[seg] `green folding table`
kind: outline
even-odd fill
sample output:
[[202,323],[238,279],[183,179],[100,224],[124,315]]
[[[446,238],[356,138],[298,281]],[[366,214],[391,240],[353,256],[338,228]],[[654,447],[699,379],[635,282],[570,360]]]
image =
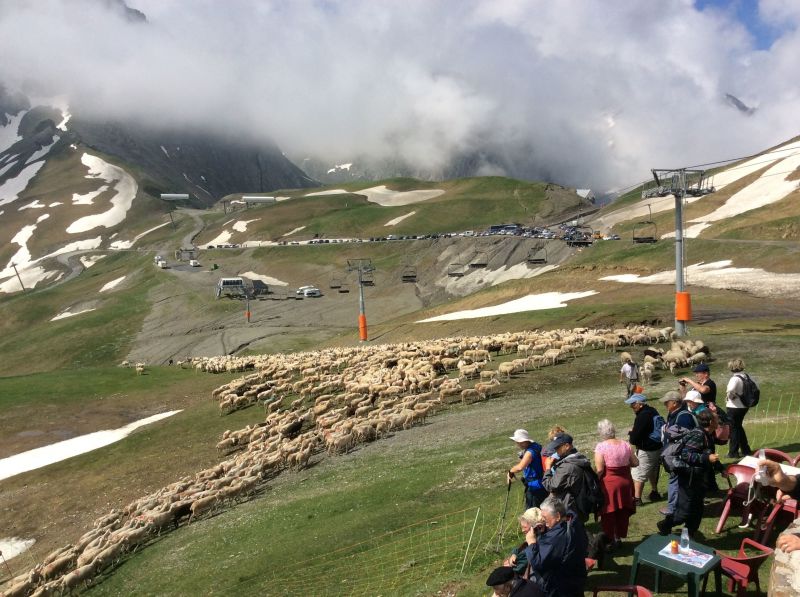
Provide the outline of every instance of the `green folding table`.
[[649,566],[655,570],[655,583],[654,592],[659,593],[660,576],[662,572],[681,578],[688,584],[688,596],[693,597],[699,597],[701,582],[709,572],[713,571],[715,576],[716,594],[721,596],[721,577],[720,558],[711,547],[690,540],[690,548],[713,556],[701,567],[691,565],[663,555],[658,553],[672,540],[679,538],[675,535],[665,536],[656,534],[647,538],[635,548],[630,579],[630,584],[635,586],[640,566]]

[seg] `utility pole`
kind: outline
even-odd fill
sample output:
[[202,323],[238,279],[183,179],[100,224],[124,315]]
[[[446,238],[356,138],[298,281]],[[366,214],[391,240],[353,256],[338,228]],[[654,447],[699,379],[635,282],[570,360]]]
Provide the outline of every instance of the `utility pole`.
[[[691,319],[691,300],[690,293],[685,290],[685,266],[684,261],[685,253],[683,219],[683,202],[686,195],[700,195],[710,193],[713,189],[704,183],[704,171],[684,168],[678,169],[653,169],[652,173],[656,184],[655,188],[642,193],[643,198],[658,196],[674,195],[675,201],[675,267],[676,271],[675,294],[675,332],[678,337],[685,337],[687,333],[687,324]],[[650,217],[652,221],[652,211]]]
[[[365,279],[373,273],[375,269],[370,259],[347,259],[347,272],[357,272],[359,291],[359,315],[358,319],[359,327],[359,336],[361,342],[366,342],[368,338],[367,323],[365,311],[364,286],[367,281]],[[371,283],[371,276],[369,279]]]
[[20,285],[23,292],[27,291],[26,290],[20,276],[14,263],[10,263],[11,267],[14,269],[15,273]]

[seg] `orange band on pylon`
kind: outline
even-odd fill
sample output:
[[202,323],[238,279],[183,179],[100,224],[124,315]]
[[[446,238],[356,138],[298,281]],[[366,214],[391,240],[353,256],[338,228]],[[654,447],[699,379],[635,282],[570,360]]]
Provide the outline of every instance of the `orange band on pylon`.
[[359,333],[361,341],[367,341],[368,337],[367,332],[367,323],[365,314],[359,314]]
[[675,319],[679,321],[690,321],[692,316],[691,301],[690,294],[687,292],[680,292],[676,292],[675,307]]

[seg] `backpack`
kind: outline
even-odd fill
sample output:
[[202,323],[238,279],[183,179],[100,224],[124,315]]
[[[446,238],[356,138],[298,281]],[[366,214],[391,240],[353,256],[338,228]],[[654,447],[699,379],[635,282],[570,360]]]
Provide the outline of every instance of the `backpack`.
[[715,443],[719,445],[723,445],[728,443],[730,437],[731,427],[731,420],[725,411],[715,403],[711,402],[708,404],[708,408],[717,415],[718,423],[717,429],[715,431]]
[[603,508],[605,502],[600,481],[595,471],[589,466],[581,466],[583,484],[580,491],[575,497],[576,506],[580,513],[587,516],[591,514],[599,515]]
[[760,399],[760,389],[754,380],[746,373],[736,374],[742,381],[743,387],[742,394],[739,398],[745,407],[753,407],[757,405]]
[[689,434],[691,430],[675,425],[665,426],[663,431],[665,446],[661,454],[661,461],[664,468],[668,473],[674,473],[679,470],[688,468],[690,466],[678,457],[683,449]]
[[660,414],[656,414],[653,418],[653,429],[650,433],[648,437],[653,441],[662,445],[663,447],[663,431],[666,425],[666,420]]

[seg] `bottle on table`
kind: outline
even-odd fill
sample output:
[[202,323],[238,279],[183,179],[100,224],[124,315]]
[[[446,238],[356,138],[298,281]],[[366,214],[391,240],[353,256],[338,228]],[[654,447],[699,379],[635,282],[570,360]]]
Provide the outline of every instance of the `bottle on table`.
[[685,526],[682,530],[680,540],[680,551],[684,553],[688,551],[690,545],[689,534],[688,530]]

